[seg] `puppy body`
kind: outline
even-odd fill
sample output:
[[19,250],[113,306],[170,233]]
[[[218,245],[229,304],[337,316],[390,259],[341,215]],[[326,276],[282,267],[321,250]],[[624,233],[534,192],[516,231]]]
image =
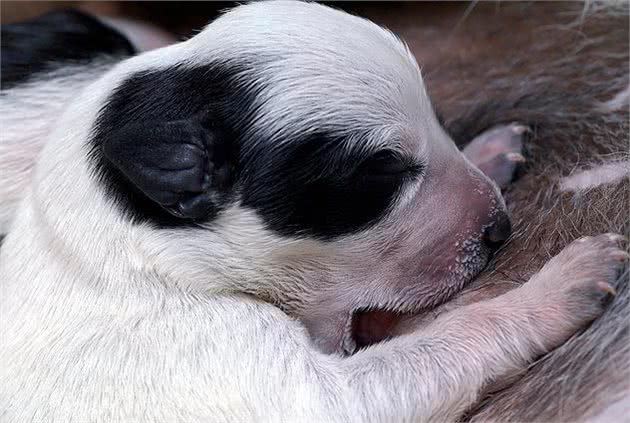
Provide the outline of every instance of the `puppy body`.
[[[495,300],[463,307],[419,331],[363,350],[347,358],[323,352],[352,351],[346,327],[356,309],[414,310],[444,301],[482,269],[487,252],[482,240],[504,207],[494,185],[463,157],[436,123],[414,60],[392,35],[367,22],[315,4],[275,2],[243,6],[222,17],[190,41],[129,59],[88,87],[64,113],[51,135],[0,255],[2,363],[1,414],[5,421],[399,421],[455,420],[474,402],[483,387],[557,345],[600,313],[616,268],[619,253],[614,235],[590,238],[569,247],[522,288]],[[236,70],[236,87],[253,96],[239,96],[242,126],[231,124],[238,137],[238,174],[228,197],[210,195],[211,219],[181,219],[183,196],[164,200],[124,165],[109,147],[122,126],[143,165],[150,155],[142,147],[144,130],[152,130],[153,112],[175,125],[191,124],[221,97],[211,97],[217,61]],[[323,154],[331,167],[340,155],[342,166],[354,169],[347,155],[369,164],[375,152],[394,151],[421,162],[425,173],[399,181],[385,208],[376,198],[364,224],[350,229],[336,224],[346,216],[337,212],[348,205],[338,196],[332,213],[325,207],[338,184],[361,184],[353,179],[333,180],[326,165],[291,174],[320,201],[317,216],[305,212],[295,191],[273,191],[282,187],[282,152],[308,144],[301,135],[324,132],[317,147],[333,144],[331,156],[319,147],[299,165],[306,166]],[[262,171],[248,157],[269,150],[274,166]],[[383,175],[369,170],[358,179],[383,185]],[[334,35],[338,27],[351,27],[356,37]],[[399,170],[399,162],[386,159],[384,167]],[[338,46],[334,53],[320,50],[321,45]],[[196,92],[181,91],[190,81]],[[260,38],[275,48],[261,49]],[[321,32],[333,35],[321,43]],[[214,194],[212,183],[202,194]],[[205,127],[210,134],[216,134],[216,126]],[[202,73],[178,73],[201,68]],[[180,93],[188,103],[178,103]]]

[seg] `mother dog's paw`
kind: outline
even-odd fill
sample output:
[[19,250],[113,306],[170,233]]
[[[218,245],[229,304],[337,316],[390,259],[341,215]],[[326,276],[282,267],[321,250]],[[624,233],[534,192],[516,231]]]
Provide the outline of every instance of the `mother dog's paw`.
[[513,178],[517,164],[525,160],[522,154],[523,142],[524,134],[529,130],[526,126],[515,123],[497,126],[485,131],[473,139],[463,150],[464,155],[474,164],[487,176],[491,179],[502,189],[506,188]]

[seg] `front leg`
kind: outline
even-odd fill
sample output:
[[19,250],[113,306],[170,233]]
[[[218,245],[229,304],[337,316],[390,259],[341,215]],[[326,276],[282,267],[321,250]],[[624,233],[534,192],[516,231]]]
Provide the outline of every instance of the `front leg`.
[[[391,421],[400,415],[415,416],[408,421],[455,421],[476,401],[484,388],[530,363],[537,357],[560,345],[576,332],[601,314],[607,302],[614,294],[612,286],[621,263],[628,255],[615,244],[622,238],[616,235],[603,235],[575,241],[549,262],[523,286],[491,300],[469,305],[443,315],[419,332],[396,338],[386,344],[363,350],[346,361],[353,382],[360,391],[360,402],[370,409],[363,417],[363,421]],[[371,404],[382,404],[386,397],[393,402],[387,406],[376,409]],[[408,384],[415,384],[413,389],[408,389]]]

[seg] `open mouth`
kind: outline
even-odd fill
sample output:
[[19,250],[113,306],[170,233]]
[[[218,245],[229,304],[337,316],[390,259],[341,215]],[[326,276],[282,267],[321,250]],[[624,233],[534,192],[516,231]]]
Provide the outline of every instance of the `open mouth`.
[[375,309],[373,310],[357,310],[351,314],[350,335],[355,343],[355,350],[359,349],[381,342],[390,338],[393,329],[405,314],[393,311]]
[[448,301],[464,288],[484,267],[485,259],[483,264],[479,264],[477,269],[468,272],[456,282],[448,283],[449,288],[442,291],[440,295],[433,297],[429,302],[420,307],[412,307],[408,306],[399,308],[373,307],[360,307],[349,312],[338,350],[345,355],[351,355],[361,349],[387,340],[394,336],[397,325],[406,317],[430,310]]
[[371,308],[373,309],[357,309],[349,313],[345,328],[341,339],[339,351],[346,355],[351,355],[361,349],[380,342],[387,340],[392,336],[393,330],[403,317],[410,314],[399,311]]
[[[334,336],[327,337],[331,332],[321,331],[322,325],[318,326],[325,350],[332,351],[348,356],[362,349],[387,340],[413,329],[408,324],[416,325],[409,318],[427,313],[452,299],[487,266],[490,258],[488,251],[481,247],[478,239],[472,239],[464,243],[452,266],[443,272],[435,271],[431,274],[425,273],[422,283],[417,285],[410,284],[403,289],[378,296],[376,301],[365,298],[363,303],[353,303],[350,309],[342,309],[335,313],[337,317],[330,321],[335,325]],[[405,332],[399,332],[402,327]],[[422,318],[416,322],[422,322]]]

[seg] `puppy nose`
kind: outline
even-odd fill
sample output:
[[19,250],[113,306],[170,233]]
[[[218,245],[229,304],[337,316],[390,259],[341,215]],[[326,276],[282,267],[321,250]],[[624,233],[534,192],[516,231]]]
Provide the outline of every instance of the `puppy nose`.
[[502,211],[495,214],[494,218],[490,225],[485,230],[482,238],[485,245],[495,250],[511,235],[511,225],[509,217],[505,212]]

